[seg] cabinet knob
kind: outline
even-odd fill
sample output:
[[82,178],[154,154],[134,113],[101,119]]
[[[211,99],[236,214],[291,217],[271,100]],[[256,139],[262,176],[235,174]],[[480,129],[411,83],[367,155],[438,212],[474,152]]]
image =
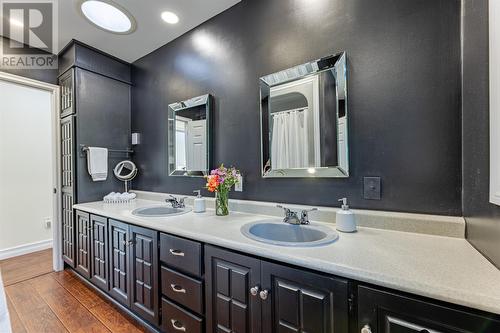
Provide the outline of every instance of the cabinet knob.
[[176,330],[185,332],[186,330],[186,329],[183,324],[179,321],[174,319],[171,320],[172,327]]
[[361,333],[372,333],[371,327],[367,324],[361,329]]
[[255,287],[250,288],[250,292],[252,296],[257,296],[259,294],[260,288],[258,285],[257,286],[253,286]]
[[261,290],[259,294],[261,299],[264,300],[266,300],[268,298],[269,292],[268,290]]

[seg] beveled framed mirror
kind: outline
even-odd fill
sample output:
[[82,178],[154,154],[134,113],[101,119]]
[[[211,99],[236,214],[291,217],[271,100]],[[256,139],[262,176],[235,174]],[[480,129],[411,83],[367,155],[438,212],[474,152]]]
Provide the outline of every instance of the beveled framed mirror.
[[344,178],[349,176],[347,86],[347,57],[345,51],[278,72],[260,78],[261,156],[262,177],[266,178],[339,177]]
[[208,174],[212,158],[212,118],[213,98],[210,94],[206,94],[183,101],[170,104],[168,108],[168,167],[170,176],[202,177]]

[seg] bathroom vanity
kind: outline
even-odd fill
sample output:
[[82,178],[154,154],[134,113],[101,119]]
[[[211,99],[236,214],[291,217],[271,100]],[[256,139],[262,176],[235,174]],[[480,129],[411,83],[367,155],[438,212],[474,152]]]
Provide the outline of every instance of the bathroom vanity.
[[465,239],[360,227],[358,233],[342,234],[334,243],[316,247],[290,247],[265,244],[245,237],[240,230],[246,224],[269,218],[269,216],[235,212],[226,217],[216,217],[213,211],[197,214],[190,212],[177,216],[148,218],[132,215],[134,209],[162,203],[156,201],[138,199],[128,204],[108,204],[97,202],[76,205],[76,241],[75,270],[85,279],[156,329],[165,332],[460,332],[500,332],[500,272],[467,243]]

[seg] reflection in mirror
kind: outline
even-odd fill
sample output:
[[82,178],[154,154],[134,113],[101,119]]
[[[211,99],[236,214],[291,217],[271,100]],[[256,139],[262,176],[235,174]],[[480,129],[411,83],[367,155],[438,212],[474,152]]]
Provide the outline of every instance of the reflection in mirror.
[[212,96],[208,94],[184,101],[170,104],[169,107],[168,123],[169,139],[168,143],[169,157],[169,174],[172,176],[203,176],[207,175],[211,160],[210,156],[211,150],[211,118],[210,114],[212,102]]
[[346,53],[341,53],[327,57],[272,74],[260,78],[262,155],[262,177],[349,177],[348,156],[347,111],[347,80]]

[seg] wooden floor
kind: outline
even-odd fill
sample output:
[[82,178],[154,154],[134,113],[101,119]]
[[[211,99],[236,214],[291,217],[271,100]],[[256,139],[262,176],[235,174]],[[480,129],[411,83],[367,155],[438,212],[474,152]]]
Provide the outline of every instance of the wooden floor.
[[49,273],[53,271],[52,258],[52,249],[45,250],[4,260],[0,261],[0,269],[5,287],[7,286],[30,279],[34,277]]
[[[27,274],[22,266],[25,258],[21,258],[18,269],[20,275],[16,277],[14,273],[8,273],[10,281],[18,281],[7,285],[5,289],[13,332],[53,333],[64,332],[121,332],[125,333],[146,332],[148,331],[132,318],[79,279],[70,269],[60,272],[52,272],[26,279]],[[41,254],[31,254],[35,257]]]

